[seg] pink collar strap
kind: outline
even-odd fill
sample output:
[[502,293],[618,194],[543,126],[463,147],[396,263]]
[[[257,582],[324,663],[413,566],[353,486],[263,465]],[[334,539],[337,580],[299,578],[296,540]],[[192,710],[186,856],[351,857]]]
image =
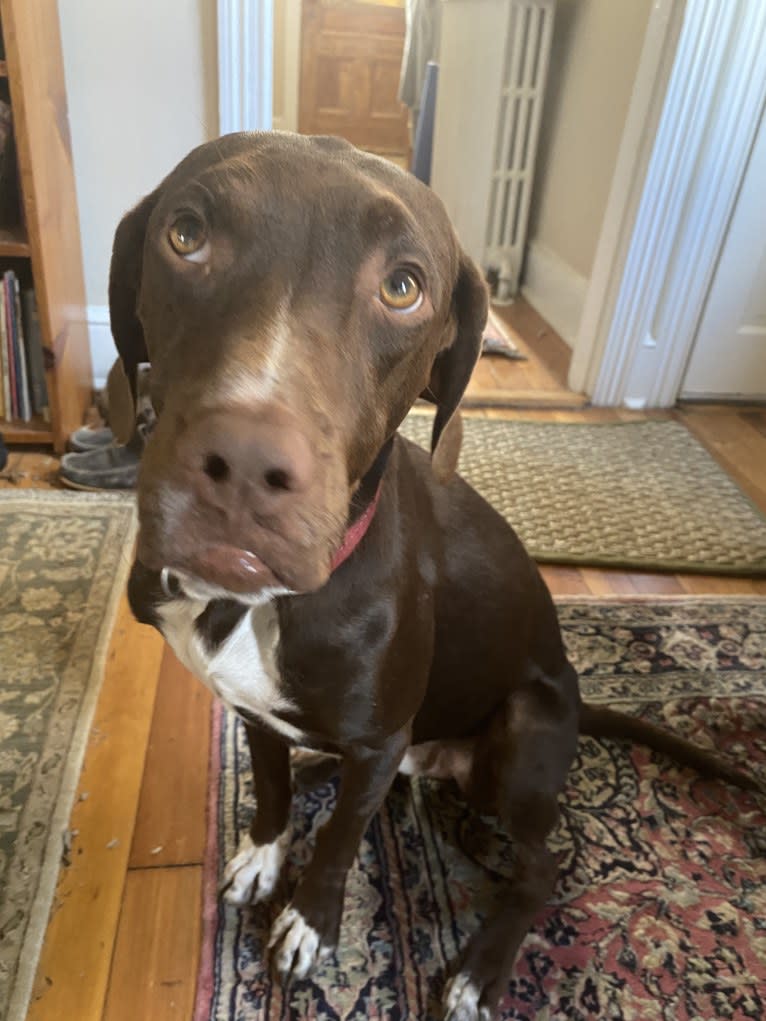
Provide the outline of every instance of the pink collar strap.
[[342,544],[334,555],[331,567],[333,572],[348,559],[360,543],[368,530],[377,509],[381,493],[382,485],[379,485],[373,499],[364,512],[348,529]]

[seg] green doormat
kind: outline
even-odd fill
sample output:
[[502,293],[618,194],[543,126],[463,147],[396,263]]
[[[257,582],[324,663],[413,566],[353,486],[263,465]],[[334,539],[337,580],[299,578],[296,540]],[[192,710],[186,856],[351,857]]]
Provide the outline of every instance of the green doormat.
[[[766,575],[766,519],[683,425],[672,421],[596,424],[496,420],[464,417],[464,435],[459,472],[511,523],[537,561],[582,565],[616,566],[665,571]],[[400,431],[425,447],[429,446],[432,415],[411,414]]]
[[24,1017],[57,878],[67,823],[102,677],[111,628],[130,565],[135,523],[134,500],[121,496],[27,491],[0,491],[0,1021],[16,1021]]

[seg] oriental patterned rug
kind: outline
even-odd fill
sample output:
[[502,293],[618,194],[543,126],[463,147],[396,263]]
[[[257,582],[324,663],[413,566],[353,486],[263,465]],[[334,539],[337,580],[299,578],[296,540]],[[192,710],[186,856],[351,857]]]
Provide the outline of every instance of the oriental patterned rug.
[[[640,747],[584,739],[561,802],[562,820],[551,843],[561,864],[554,896],[525,940],[501,1010],[501,1021],[603,1021],[610,1018],[637,1021],[755,1021],[766,1016],[766,800],[701,778]],[[294,834],[283,891],[274,904],[241,911],[218,901],[217,880],[247,827],[253,808],[245,735],[234,716],[215,715],[205,902],[205,933],[195,1021],[275,1021],[279,1019],[437,1021],[445,974],[503,886],[511,843],[486,820],[469,814],[452,784],[399,778],[365,835],[349,878],[339,951],[315,975],[285,991],[270,982],[264,954],[270,925],[309,856],[317,829],[333,809],[337,785],[332,779],[296,795],[293,816]],[[731,756],[766,778],[766,600],[731,598],[650,601],[562,601],[559,606],[564,633],[587,699],[624,707]],[[479,862],[492,864],[496,874],[490,875]]]
[[8,490],[0,492],[0,1021],[21,1021],[24,1017],[64,849],[64,839],[89,728],[100,687],[111,628],[128,573],[135,525],[134,500],[121,496]]

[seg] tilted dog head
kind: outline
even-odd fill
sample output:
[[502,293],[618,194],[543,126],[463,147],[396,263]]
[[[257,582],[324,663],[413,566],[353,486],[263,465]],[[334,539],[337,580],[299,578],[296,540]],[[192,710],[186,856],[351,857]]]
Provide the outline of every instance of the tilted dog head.
[[150,569],[171,568],[233,593],[254,594],[266,586],[306,592],[324,584],[347,527],[354,492],[420,393],[438,405],[431,447],[436,458],[478,356],[487,308],[486,289],[474,264],[462,253],[439,199],[409,174],[340,140],[273,133],[224,136],[195,150],[118,225],[110,275],[110,306],[114,338],[128,378],[134,380],[137,363],[150,360],[153,400],[159,419],[143,456],[138,489],[140,520],[138,559]]

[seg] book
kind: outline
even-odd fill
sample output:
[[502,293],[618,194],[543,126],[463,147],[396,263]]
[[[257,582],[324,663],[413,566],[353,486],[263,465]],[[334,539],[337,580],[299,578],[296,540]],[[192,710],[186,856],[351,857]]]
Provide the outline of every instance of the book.
[[9,281],[10,270],[3,274],[3,294],[4,312],[5,344],[7,353],[10,397],[10,417],[16,420],[19,416],[17,381],[16,357],[13,340],[12,317],[12,310],[13,306],[12,291]]
[[12,318],[18,369],[18,391],[19,414],[22,421],[29,422],[32,417],[32,407],[29,387],[27,365],[27,356],[21,309],[20,287],[18,278],[14,272],[11,278],[13,293],[13,314]]
[[21,296],[23,329],[26,347],[29,388],[33,414],[47,417],[49,405],[45,372],[42,338],[35,294],[32,288],[23,289]]
[[10,394],[10,372],[8,358],[8,352],[5,322],[5,311],[4,286],[0,285],[0,372],[2,376],[2,390],[3,418],[12,419],[12,406]]

